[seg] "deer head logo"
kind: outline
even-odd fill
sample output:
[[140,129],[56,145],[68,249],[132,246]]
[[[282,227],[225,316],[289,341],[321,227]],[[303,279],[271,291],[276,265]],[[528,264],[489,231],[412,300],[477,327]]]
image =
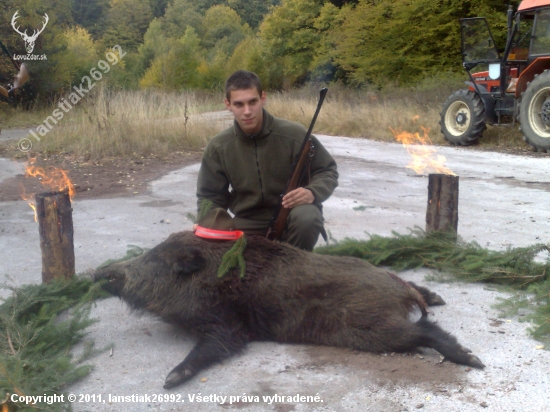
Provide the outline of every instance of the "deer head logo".
[[35,30],[31,36],[27,35],[27,31],[23,32],[19,31],[19,27],[16,27],[16,21],[18,17],[18,11],[16,11],[12,18],[11,23],[14,30],[19,34],[20,34],[25,42],[25,47],[28,54],[32,54],[35,44],[35,42],[40,33],[44,30],[49,20],[48,14],[45,14],[45,19],[43,23],[43,27],[39,30]]

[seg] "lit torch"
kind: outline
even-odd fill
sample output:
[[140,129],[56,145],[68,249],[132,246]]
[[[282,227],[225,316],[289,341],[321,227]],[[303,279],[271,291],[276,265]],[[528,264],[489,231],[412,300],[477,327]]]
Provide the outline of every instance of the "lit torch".
[[[31,158],[25,168],[25,177],[33,177],[38,178],[41,184],[52,191],[59,191],[68,190],[70,200],[72,201],[75,193],[75,189],[73,184],[68,177],[66,171],[62,169],[53,167],[49,168],[47,171],[42,167],[35,166],[36,158]],[[29,206],[35,211],[35,221],[37,221],[36,210],[34,199],[34,194],[28,196],[22,187],[22,199],[28,201]]]
[[[418,174],[422,174],[426,171],[430,171],[447,175],[456,175],[449,168],[445,166],[446,158],[438,154],[429,137],[429,133],[430,129],[420,126],[422,130],[422,136],[419,132],[412,133],[404,131],[395,130],[390,128],[396,140],[403,144],[412,157],[411,161],[407,167],[413,170]],[[412,120],[415,120],[419,117],[417,116]]]
[[[412,158],[407,168],[413,169],[418,174],[422,174],[426,171],[432,171],[436,173],[429,173],[428,194],[428,201],[426,217],[426,232],[439,231],[444,231],[456,234],[458,226],[458,187],[459,177],[445,166],[446,158],[438,154],[429,137],[429,129],[420,126],[424,134],[412,133],[390,129],[397,140],[403,144]],[[418,120],[417,116],[412,120]]]
[[[69,279],[73,277],[75,272],[75,258],[74,253],[72,211],[71,201],[75,192],[74,186],[68,177],[66,171],[53,167],[46,169],[35,165],[36,158],[31,158],[25,168],[25,177],[34,177],[39,179],[42,185],[51,191],[34,195],[35,202],[28,202],[35,212],[35,219],[38,223],[40,246],[42,254],[42,282],[47,283],[58,278]],[[30,200],[23,190],[23,199]]]

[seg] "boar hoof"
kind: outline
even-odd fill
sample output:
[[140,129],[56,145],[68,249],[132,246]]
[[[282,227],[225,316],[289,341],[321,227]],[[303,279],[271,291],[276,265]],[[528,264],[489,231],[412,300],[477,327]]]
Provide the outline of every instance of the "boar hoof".
[[167,377],[163,386],[164,389],[169,389],[174,387],[190,379],[194,375],[188,368],[180,372],[176,370],[172,371]]
[[422,296],[427,305],[430,306],[445,305],[446,303],[441,296],[435,293],[424,287],[416,285],[414,282],[408,282],[410,286],[417,290]]
[[469,362],[470,366],[475,367],[473,368],[484,369],[485,367],[485,366],[482,362],[477,356],[473,355],[469,355]]

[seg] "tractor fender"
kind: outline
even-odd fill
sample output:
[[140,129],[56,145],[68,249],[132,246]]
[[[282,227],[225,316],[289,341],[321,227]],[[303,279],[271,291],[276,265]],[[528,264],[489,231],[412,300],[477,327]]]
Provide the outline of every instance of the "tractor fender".
[[478,84],[474,84],[473,82],[469,81],[465,81],[465,83],[469,88],[472,91],[478,92],[479,95],[483,94],[488,93],[487,89],[482,85]]
[[474,83],[470,81],[466,81],[465,84],[468,85],[469,89],[477,93],[479,89],[479,95],[484,105],[485,113],[485,123],[492,125],[497,123],[497,117],[494,109],[495,107],[495,101],[491,95],[484,86],[477,84],[474,85]]
[[550,69],[550,57],[549,56],[545,57],[540,57],[536,59],[525,69],[521,73],[516,84],[515,97],[517,99],[521,98],[521,94],[526,90],[528,84],[534,79],[535,75],[540,74],[545,70]]

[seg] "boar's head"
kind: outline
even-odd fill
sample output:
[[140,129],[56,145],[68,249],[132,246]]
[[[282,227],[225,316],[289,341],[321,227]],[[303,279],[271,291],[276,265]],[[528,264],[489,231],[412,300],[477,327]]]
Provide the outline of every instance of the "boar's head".
[[134,309],[149,309],[161,300],[171,295],[186,278],[205,267],[206,261],[201,250],[194,246],[187,246],[177,242],[170,242],[166,241],[140,256],[126,261],[112,263],[97,269],[93,276],[94,282],[104,281],[103,288],[110,293],[123,299]]

